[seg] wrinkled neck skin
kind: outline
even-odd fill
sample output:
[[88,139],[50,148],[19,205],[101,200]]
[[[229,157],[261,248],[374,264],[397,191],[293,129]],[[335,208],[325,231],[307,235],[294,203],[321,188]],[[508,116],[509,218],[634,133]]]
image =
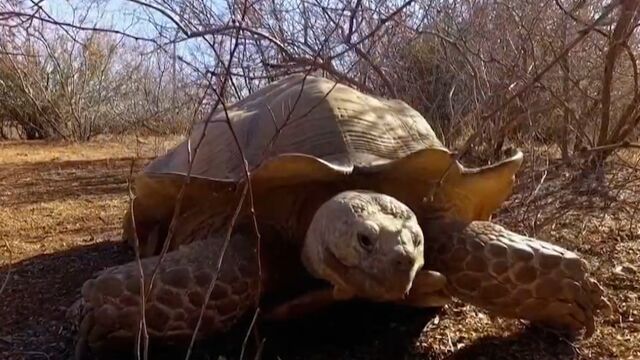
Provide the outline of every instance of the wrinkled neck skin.
[[257,217],[263,222],[267,222],[278,228],[282,233],[285,240],[301,246],[305,238],[308,228],[317,209],[332,196],[343,190],[338,184],[326,183],[311,183],[272,189],[271,188],[254,193],[254,205]]
[[[267,286],[279,292],[286,292],[293,286],[304,281],[305,285],[313,279],[331,286],[338,280],[328,275],[322,266],[324,259],[322,251],[324,245],[317,240],[308,241],[308,231],[314,216],[319,207],[342,189],[335,184],[313,183],[306,183],[301,185],[265,190],[254,196],[256,215],[262,223],[268,224],[277,230],[277,237],[273,244],[266,244],[265,238],[261,251],[269,253],[264,257],[269,259],[271,265],[262,267],[279,270],[277,274],[271,274],[267,279]],[[296,257],[300,261],[282,261],[282,257]],[[296,264],[296,268],[287,267],[283,270],[283,265],[290,262]],[[282,254],[282,247],[288,249],[286,254]],[[292,282],[292,278],[298,279]]]
[[328,224],[324,221],[315,221],[310,224],[305,237],[300,259],[307,270],[313,277],[325,280],[331,284],[336,290],[335,297],[348,298],[355,296],[351,291],[347,291],[349,287],[332,269],[338,270],[342,269],[346,274],[346,266],[336,259],[334,255],[327,251],[327,244],[323,243],[326,237],[325,233],[332,224]]
[[[313,219],[318,208],[330,198],[343,190],[359,188],[389,194],[410,207],[416,214],[424,234],[425,268],[434,269],[438,263],[437,249],[451,246],[452,239],[468,225],[452,215],[453,209],[435,208],[423,202],[425,194],[416,196],[417,188],[427,190],[422,179],[403,179],[399,181],[381,180],[369,175],[360,177],[355,176],[346,183],[305,183],[300,185],[266,190],[255,195],[255,210],[260,219],[275,226],[280,230],[281,238],[295,247],[299,247],[302,266],[315,278],[336,285],[346,286],[336,272],[347,272],[338,270],[345,266],[326,250],[326,244],[319,243],[325,236],[319,234],[336,224],[316,223],[314,230]],[[315,231],[315,236],[308,236]],[[330,263],[331,269],[326,265]]]
[[438,213],[428,212],[428,214],[423,213],[418,218],[421,227],[425,238],[425,257],[425,268],[432,270],[441,271],[445,270],[443,264],[441,255],[449,252],[458,245],[458,240],[470,223],[469,221],[454,217],[446,213]]

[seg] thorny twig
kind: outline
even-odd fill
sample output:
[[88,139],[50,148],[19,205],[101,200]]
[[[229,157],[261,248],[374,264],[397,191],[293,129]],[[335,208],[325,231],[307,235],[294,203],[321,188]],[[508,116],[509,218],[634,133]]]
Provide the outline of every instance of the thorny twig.
[[[236,145],[241,155],[244,167],[245,185],[242,195],[235,213],[230,222],[223,247],[220,254],[215,272],[207,292],[196,327],[193,334],[186,358],[187,360],[190,356],[205,309],[216,283],[218,274],[229,242],[231,237],[233,227],[238,218],[247,193],[248,192],[250,204],[250,211],[254,229],[257,237],[258,269],[259,277],[262,278],[262,271],[260,257],[260,236],[254,206],[252,189],[250,177],[250,170],[239,139],[233,128],[228,112],[226,103],[221,101],[227,124]],[[303,80],[303,83],[295,103],[291,108],[289,113],[283,125],[283,127],[287,124],[290,118],[293,113],[304,88],[304,81],[309,74],[308,72]],[[317,107],[328,94],[326,94],[323,98],[307,112],[304,116]],[[280,131],[276,131],[274,137],[270,142],[272,145]],[[261,293],[262,284],[259,281],[259,289],[258,293]],[[227,70],[230,71],[231,59],[227,66]],[[246,342],[244,342],[242,352],[244,353]],[[238,42],[236,38],[236,45],[233,50],[237,49]],[[221,100],[221,94],[215,94]],[[253,326],[249,326],[248,332],[250,332]],[[233,60],[233,55],[229,57]],[[281,130],[282,128],[276,130]]]
[[[194,160],[205,137],[209,121],[206,121],[199,139],[192,153],[191,148],[190,137],[188,143],[188,169],[181,187],[176,197],[173,214],[169,226],[158,260],[152,272],[148,287],[144,286],[144,276],[140,261],[140,256],[139,241],[137,235],[134,213],[133,202],[133,197],[130,201],[130,208],[136,254],[139,264],[139,270],[142,276],[141,295],[141,301],[142,323],[145,328],[140,330],[146,340],[144,345],[145,353],[147,355],[148,343],[148,337],[145,319],[145,308],[146,300],[152,290],[155,279],[159,271],[161,265],[168,251],[170,244],[180,212],[183,199],[187,186],[190,182]],[[213,115],[222,98],[218,97],[218,103],[215,104],[209,116]],[[140,343],[138,341],[138,353]],[[130,173],[130,177],[134,176]]]
[[0,296],[3,293],[7,285],[12,274],[13,269],[12,265],[13,261],[13,253],[9,244],[7,240],[5,238],[4,242],[5,246],[7,249],[9,255],[8,264],[8,269],[6,273],[5,279],[0,287]]
[[[223,245],[221,248],[213,275],[212,279],[209,284],[203,304],[200,309],[200,313],[194,330],[191,339],[185,358],[187,360],[190,358],[193,346],[198,332],[201,326],[206,306],[215,286],[229,243],[232,236],[232,232],[236,222],[241,212],[248,190],[250,186],[250,182],[246,182],[232,218],[226,232]],[[258,253],[258,258],[259,256],[259,250]]]
[[[248,192],[250,204],[250,213],[254,230],[256,237],[258,275],[261,280],[262,276],[262,268],[260,256],[261,252],[261,243],[260,234],[255,214],[253,194],[250,173],[244,150],[233,127],[224,98],[224,91],[230,76],[226,76],[223,81],[220,94],[214,91],[223,108],[227,125],[241,156],[246,184],[234,215],[230,222],[229,227],[222,250],[219,256],[217,266],[214,277],[212,279],[205,298],[203,302],[197,324],[194,330],[186,356],[185,360],[189,359],[207,304],[212,294],[228,243],[231,237],[231,232],[244,203],[245,197]],[[235,45],[231,51],[227,68],[227,73],[230,72],[230,68],[236,51],[239,45],[239,40],[240,32],[238,30],[235,41]],[[244,3],[241,20],[244,21],[249,7]],[[262,284],[260,280],[258,283],[258,294],[262,293]]]
[[[150,293],[156,276],[160,266],[168,250],[177,224],[177,220],[180,214],[184,195],[187,187],[190,182],[193,165],[199,149],[206,135],[209,122],[207,121],[204,125],[202,132],[192,153],[191,150],[191,138],[188,139],[188,152],[187,160],[188,164],[187,173],[184,178],[182,185],[177,195],[172,216],[159,257],[159,260],[152,273],[149,289],[147,295]],[[211,117],[218,105],[216,104],[210,114]],[[204,98],[200,100],[204,101]]]
[[[271,107],[267,106],[269,112],[275,129],[274,135],[265,146],[264,149],[261,160],[264,160],[268,155],[280,134],[285,127],[305,117],[318,107],[335,88],[339,84],[336,81],[333,86],[313,106],[310,106],[308,110],[294,119],[291,118],[298,104],[304,90],[307,78],[315,68],[310,67],[305,73],[298,93],[294,101],[292,106],[289,107],[289,110],[284,122],[279,127],[275,119],[275,115]],[[319,56],[327,44],[331,36],[327,36],[327,37],[316,53],[315,57]],[[333,34],[338,28],[338,24],[336,24],[329,35]]]
[[[146,300],[151,292],[157,274],[167,252],[176,226],[186,188],[189,183],[194,160],[193,161],[206,134],[207,127],[210,123],[206,122],[204,126],[202,133],[192,154],[191,149],[189,140],[188,165],[188,169],[183,183],[177,195],[173,214],[163,246],[157,262],[152,272],[148,287],[144,286],[144,275],[140,259],[140,245],[137,233],[135,220],[133,203],[134,197],[131,187],[131,180],[133,176],[133,168],[134,164],[131,165],[131,171],[129,176],[130,206],[131,219],[133,228],[134,244],[135,251],[141,278],[141,327],[138,337],[142,336],[142,340],[144,340],[144,359],[147,360],[148,348],[148,335],[146,325],[145,310]],[[139,337],[136,342],[137,349],[136,351],[139,359],[140,339]],[[214,106],[210,116],[214,113],[222,98],[218,97],[218,102]],[[204,94],[200,102],[201,104],[204,100]],[[159,236],[159,234],[154,235]]]
[[[128,186],[129,208],[131,219],[134,229],[133,233],[134,245],[134,249],[137,268],[139,272],[140,288],[139,290],[141,311],[141,317],[139,323],[139,328],[136,335],[135,350],[136,359],[140,360],[140,346],[143,345],[143,359],[148,359],[148,341],[149,343],[148,331],[146,323],[146,300],[144,274],[141,257],[139,239],[135,228],[134,201],[134,194],[132,184],[133,174],[135,163],[135,159],[139,156],[138,151],[138,147],[136,147],[136,157],[132,160],[130,168]],[[135,144],[140,144],[137,140]]]
[[[148,350],[149,340],[148,331],[146,323],[146,303],[144,274],[139,247],[140,243],[137,235],[134,230],[134,249],[137,266],[140,276],[140,285],[139,295],[141,299],[140,303],[141,311],[141,318],[138,332],[136,336],[136,359],[140,360],[140,346],[143,345],[143,359],[148,359]],[[135,221],[135,217],[132,210],[131,212],[131,217],[132,221]],[[129,209],[133,210],[132,201]],[[128,193],[132,194],[131,187]]]
[[[179,215],[185,191],[187,186],[190,182],[194,159],[197,154],[201,144],[205,137],[207,128],[209,122],[206,121],[193,153],[191,152],[190,139],[189,137],[188,167],[186,175],[176,198],[173,213],[161,252],[158,257],[158,260],[152,272],[148,287],[144,285],[144,274],[140,258],[140,245],[137,233],[134,213],[134,197],[131,185],[131,180],[129,181],[130,201],[130,213],[133,228],[134,244],[134,248],[141,278],[141,327],[136,343],[136,350],[137,358],[140,359],[140,340],[143,340],[144,355],[143,359],[148,359],[148,336],[146,324],[145,309],[146,301],[152,290],[155,279],[168,250]],[[210,114],[212,116],[222,99],[219,95],[218,100]],[[130,180],[133,176],[133,162],[131,167]]]
[[243,360],[245,351],[251,332],[251,331],[255,326],[260,310],[259,306],[255,311],[251,322],[244,338],[242,345],[240,356],[240,360]]

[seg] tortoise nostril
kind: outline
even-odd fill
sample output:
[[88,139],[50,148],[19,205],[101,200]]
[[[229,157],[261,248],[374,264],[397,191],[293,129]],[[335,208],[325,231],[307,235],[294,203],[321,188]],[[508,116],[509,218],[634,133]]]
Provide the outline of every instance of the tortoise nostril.
[[409,270],[413,267],[415,263],[415,259],[412,257],[406,254],[402,254],[397,256],[394,260],[394,266],[397,270],[404,271]]

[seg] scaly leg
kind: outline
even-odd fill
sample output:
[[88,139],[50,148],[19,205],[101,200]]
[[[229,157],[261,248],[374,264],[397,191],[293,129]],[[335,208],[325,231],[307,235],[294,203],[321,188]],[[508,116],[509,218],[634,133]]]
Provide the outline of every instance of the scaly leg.
[[334,295],[334,288],[322,288],[324,289],[313,290],[291,299],[274,307],[264,314],[263,319],[271,321],[282,321],[305,316],[318,310],[329,306],[339,301]]
[[[166,254],[160,266],[151,291],[145,302],[146,326],[150,339],[181,344],[188,344],[197,324],[203,304],[214,275],[224,236],[212,234],[204,227],[192,235],[195,241]],[[79,338],[77,349],[78,356],[89,348],[98,352],[104,347],[111,349],[124,346],[131,349],[140,328],[141,308],[141,279],[137,261],[110,268],[102,272],[96,278],[86,281],[82,289],[82,297],[75,306],[80,315]],[[259,277],[255,241],[255,235],[250,232],[236,232],[231,238],[214,288],[206,304],[197,339],[217,334],[228,329],[256,304],[259,296]],[[158,260],[157,256],[141,260],[146,290]]]
[[[450,303],[452,299],[446,290],[447,278],[438,272],[427,270],[422,270],[417,273],[410,291],[406,298],[396,303],[418,307],[439,307]],[[324,288],[307,292],[297,297],[291,299],[269,310],[263,317],[266,320],[273,320],[282,321],[298,317],[302,317],[320,309],[333,305],[342,300],[335,296],[334,288]]]
[[604,298],[604,292],[601,286],[589,276],[587,262],[572,252],[546,242],[517,234],[491,222],[477,221],[466,223],[449,220],[422,223],[425,234],[425,267],[441,272],[448,280],[447,291],[461,300],[488,310],[494,314],[510,318],[520,318],[547,325],[575,331],[586,328],[585,337],[590,337],[594,330],[594,314],[600,310],[610,310],[610,305]]

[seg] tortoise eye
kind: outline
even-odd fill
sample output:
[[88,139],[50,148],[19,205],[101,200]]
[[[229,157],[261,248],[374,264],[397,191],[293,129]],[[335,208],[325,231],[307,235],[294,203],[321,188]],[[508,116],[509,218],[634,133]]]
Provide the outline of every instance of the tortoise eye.
[[374,244],[372,239],[367,235],[358,232],[357,237],[358,241],[361,247],[362,247],[366,250],[370,251],[373,247]]

